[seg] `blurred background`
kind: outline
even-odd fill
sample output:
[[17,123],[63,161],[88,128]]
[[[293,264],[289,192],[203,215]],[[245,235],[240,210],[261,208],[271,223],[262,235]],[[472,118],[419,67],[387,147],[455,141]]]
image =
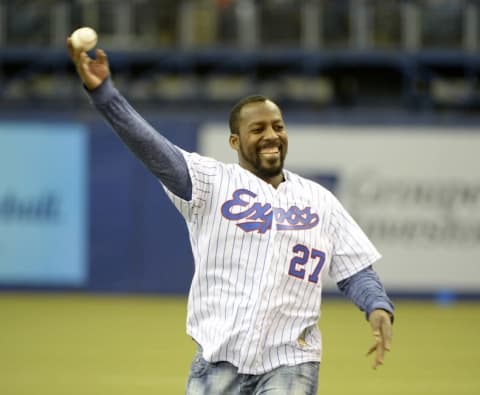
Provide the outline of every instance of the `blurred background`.
[[397,306],[394,350],[380,372],[372,372],[363,356],[371,338],[362,314],[338,295],[335,285],[326,278],[324,312],[320,324],[326,344],[320,393],[419,394],[480,394],[480,381],[475,373],[480,360],[480,267],[480,0],[219,0],[0,0],[0,351],[0,394],[40,394],[152,393],[182,394],[194,346],[185,334],[186,296],[194,269],[186,227],[155,179],[123,146],[92,107],[66,53],[65,40],[77,27],[91,26],[99,33],[99,47],[107,51],[115,85],[144,117],[162,133],[184,149],[232,162],[236,160],[227,143],[229,110],[238,99],[253,92],[269,96],[282,107],[289,132],[290,144],[286,167],[326,186],[341,199],[384,256],[376,268]]

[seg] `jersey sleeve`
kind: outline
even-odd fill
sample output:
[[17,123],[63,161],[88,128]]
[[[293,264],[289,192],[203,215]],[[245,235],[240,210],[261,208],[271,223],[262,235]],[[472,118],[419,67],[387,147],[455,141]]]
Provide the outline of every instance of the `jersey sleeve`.
[[330,276],[336,283],[355,274],[371,265],[376,261],[381,258],[381,255],[360,227],[339,201],[332,195],[332,206],[330,226],[330,232],[333,246],[331,263],[329,271]]
[[176,195],[176,194],[164,184],[163,185],[167,195],[186,220],[189,221],[196,217],[207,209],[207,203],[214,187],[214,181],[218,174],[219,162],[211,158],[200,155],[196,153],[192,153],[179,149],[184,157],[187,165],[192,184],[192,192],[190,201]]

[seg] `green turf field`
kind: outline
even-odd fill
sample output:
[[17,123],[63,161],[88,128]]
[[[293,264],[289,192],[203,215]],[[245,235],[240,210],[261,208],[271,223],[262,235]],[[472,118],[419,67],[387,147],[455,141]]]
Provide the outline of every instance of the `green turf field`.
[[[183,394],[185,381],[194,346],[185,333],[186,300],[181,298],[60,295],[0,293],[0,395],[146,395]],[[428,303],[410,302],[397,302],[393,349],[387,357],[385,366],[376,371],[370,368],[370,360],[364,355],[371,342],[368,324],[354,306],[346,302],[326,300],[320,326],[323,332],[324,346],[324,358],[321,369],[320,393],[326,395],[375,394],[429,395],[433,394],[458,395],[480,395],[480,303],[459,304],[443,307]]]

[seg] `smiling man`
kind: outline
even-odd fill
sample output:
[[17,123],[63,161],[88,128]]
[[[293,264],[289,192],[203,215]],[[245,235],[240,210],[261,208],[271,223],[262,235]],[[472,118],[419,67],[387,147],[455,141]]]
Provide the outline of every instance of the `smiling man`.
[[231,132],[229,141],[232,148],[238,152],[240,166],[252,172],[260,178],[276,187],[283,181],[282,170],[288,147],[288,137],[281,112],[277,105],[263,96],[256,95],[247,97],[239,102],[232,110],[229,123]]
[[265,394],[276,395],[316,395],[322,346],[317,322],[320,316],[322,281],[327,274],[336,281],[341,291],[366,313],[375,341],[368,353],[375,353],[373,367],[383,364],[385,351],[390,350],[393,306],[372,266],[381,255],[336,198],[322,186],[285,169],[284,164],[288,148],[288,137],[281,111],[274,102],[262,96],[249,96],[235,105],[230,114],[230,145],[238,154],[238,164],[227,164],[183,150],[170,142],[148,124],[128,103],[113,85],[106,54],[98,49],[94,60],[84,52],[74,49],[68,39],[70,55],[94,105],[128,147],[162,183],[168,195],[187,223],[194,257],[195,269],[188,300],[187,332],[199,346],[191,367],[186,389],[187,395]]

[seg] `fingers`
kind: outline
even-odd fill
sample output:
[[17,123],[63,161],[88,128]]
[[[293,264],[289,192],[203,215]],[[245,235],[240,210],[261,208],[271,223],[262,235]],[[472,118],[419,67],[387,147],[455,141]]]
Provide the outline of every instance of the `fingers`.
[[89,71],[89,66],[92,60],[85,51],[77,50],[73,47],[70,37],[67,40],[67,46],[70,57],[76,68],[78,74],[85,85],[88,79]]
[[389,351],[391,350],[392,336],[392,326],[390,320],[385,320],[382,322],[381,329],[383,337],[383,347],[384,345],[385,350]]
[[101,49],[96,49],[96,59],[99,63],[108,67],[108,59],[106,53]]
[[373,345],[369,350],[367,354],[367,356],[371,354],[375,351],[376,351],[375,358],[372,364],[372,368],[375,369],[379,366],[384,364],[384,357],[385,349],[380,345]]
[[72,43],[72,41],[70,37],[68,37],[67,40],[67,47],[69,55],[72,60],[75,64],[78,62],[78,58],[81,51],[76,50]]
[[91,58],[90,59],[85,51],[76,49],[73,45],[70,37],[68,37],[67,40],[67,47],[69,55],[73,62],[77,65],[81,62],[86,62],[88,63]]
[[367,351],[366,356],[368,356],[372,354],[376,349],[377,348],[377,344],[373,344],[375,345],[371,346],[369,350]]
[[384,356],[385,352],[384,341],[383,337],[380,331],[375,331],[373,332],[375,339],[375,345],[371,346],[366,355],[371,355],[374,351],[375,353],[375,358],[373,362],[372,367],[375,369],[384,363]]
[[372,366],[375,370],[378,366],[383,365],[384,361],[385,349],[383,345],[383,342],[382,341],[377,345],[376,350],[375,358],[372,365]]
[[77,70],[83,81],[84,80],[85,80],[87,76],[88,76],[90,72],[89,68],[92,61],[92,60],[86,53],[82,51],[77,56],[76,60],[76,64]]
[[90,59],[83,59],[83,56],[80,62],[77,67],[78,69],[78,71],[82,78],[88,75],[89,71],[90,73],[89,67]]

